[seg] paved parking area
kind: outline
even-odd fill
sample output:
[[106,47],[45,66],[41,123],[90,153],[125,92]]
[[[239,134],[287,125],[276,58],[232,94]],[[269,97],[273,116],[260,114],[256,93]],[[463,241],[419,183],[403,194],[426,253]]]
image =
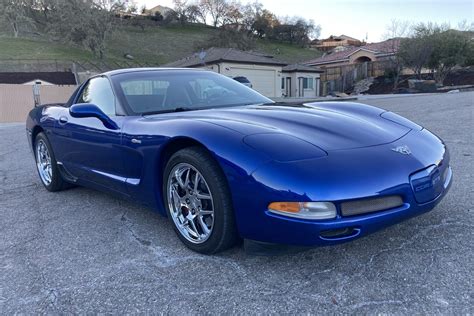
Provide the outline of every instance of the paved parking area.
[[473,250],[474,210],[473,204],[474,108],[474,92],[452,94],[415,96],[399,98],[370,99],[361,101],[395,111],[423,125],[443,138],[451,150],[454,184],[445,199],[431,212],[357,241],[333,247],[320,248],[297,254],[274,257],[248,256],[240,246],[217,256],[203,256],[187,250],[175,236],[167,220],[145,208],[84,188],[77,188],[59,193],[49,193],[40,184],[28,147],[23,124],[0,124],[0,310],[2,314],[125,313],[219,314],[238,313],[369,313],[474,314],[474,269]]

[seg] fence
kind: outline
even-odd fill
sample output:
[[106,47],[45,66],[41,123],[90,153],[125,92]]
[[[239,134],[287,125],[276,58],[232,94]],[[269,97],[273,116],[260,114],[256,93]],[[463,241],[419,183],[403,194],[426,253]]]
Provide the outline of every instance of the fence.
[[367,62],[347,65],[333,66],[322,68],[325,72],[320,75],[322,88],[321,86],[322,95],[327,95],[338,90],[340,92],[351,91],[357,81],[371,77],[375,77],[383,75],[387,69],[391,68],[392,64],[390,60],[382,60],[384,61]]
[[85,60],[68,60],[46,59],[0,59],[0,72],[54,72],[71,71],[75,73],[80,72],[103,72],[115,69],[141,67],[146,67],[157,66],[156,64],[142,63],[135,61],[130,61],[122,60],[124,61],[108,60],[97,61]]
[[[7,122],[25,122],[28,113],[34,106],[32,85],[22,85],[0,84],[0,123]],[[41,96],[41,103],[45,104],[48,103],[63,103],[67,101],[75,88],[75,86],[43,86],[40,88]]]

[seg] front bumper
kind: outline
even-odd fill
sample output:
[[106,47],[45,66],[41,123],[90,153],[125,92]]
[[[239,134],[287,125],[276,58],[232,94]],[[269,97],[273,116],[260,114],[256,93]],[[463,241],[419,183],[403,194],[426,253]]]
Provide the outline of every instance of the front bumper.
[[[242,238],[261,242],[301,246],[324,246],[353,240],[431,210],[438,204],[449,190],[452,180],[452,172],[449,166],[449,153],[443,143],[436,137],[427,131],[406,136],[395,143],[375,147],[329,153],[328,158],[284,163],[270,163],[255,171],[245,190],[234,190],[234,198],[245,201],[245,204],[235,203],[238,228]],[[266,208],[271,201],[329,201],[336,204],[338,214],[336,218],[325,220],[310,220],[294,218],[269,212]],[[400,196],[404,204],[395,208],[344,217],[341,210],[341,203],[387,196]],[[399,145],[407,145],[412,149],[413,155],[403,155],[393,152],[392,148]]]
[[429,202],[420,204],[414,199],[405,202],[402,206],[392,209],[355,216],[344,217],[340,216],[333,220],[318,221],[302,220],[277,215],[266,211],[268,226],[274,231],[279,233],[264,241],[274,243],[305,246],[322,246],[336,244],[353,240],[367,235],[410,218],[417,216],[430,211],[438,204],[449,190],[452,182],[452,172],[444,184],[443,191],[435,198]]

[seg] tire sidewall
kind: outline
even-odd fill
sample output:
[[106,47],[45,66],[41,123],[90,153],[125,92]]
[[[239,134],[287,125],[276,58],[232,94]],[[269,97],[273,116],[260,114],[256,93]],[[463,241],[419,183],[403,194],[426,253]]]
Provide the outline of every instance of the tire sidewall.
[[[45,134],[42,132],[36,136],[34,143],[34,150],[35,164],[37,172],[41,182],[45,188],[49,191],[55,191],[59,190],[62,184],[62,180],[57,166],[57,162],[53,151],[48,139]],[[50,184],[45,184],[42,179],[38,169],[37,162],[38,164],[37,150],[36,146],[41,139],[44,142],[48,150],[49,154],[51,158],[52,171],[51,182]]]
[[[173,228],[182,242],[188,247],[198,252],[207,254],[214,253],[219,246],[224,232],[226,216],[229,216],[229,205],[228,205],[230,197],[223,191],[215,177],[220,177],[219,170],[215,169],[215,164],[208,160],[204,162],[191,153],[189,150],[181,150],[172,156],[165,167],[163,181],[163,186],[162,190],[164,205],[168,217],[173,226]],[[168,190],[167,186],[171,171],[178,163],[185,163],[189,164],[201,173],[209,187],[212,193],[214,208],[214,222],[211,234],[207,240],[200,244],[192,243],[183,236],[177,227],[171,215],[168,202]]]

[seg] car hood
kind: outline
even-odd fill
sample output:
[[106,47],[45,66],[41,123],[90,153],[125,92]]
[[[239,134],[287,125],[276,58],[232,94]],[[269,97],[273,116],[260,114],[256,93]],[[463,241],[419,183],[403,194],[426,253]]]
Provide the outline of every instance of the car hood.
[[[329,102],[299,107],[279,105],[265,106],[249,106],[193,111],[170,114],[174,118],[190,119],[203,121],[236,131],[244,135],[244,142],[247,135],[263,134],[261,139],[265,139],[265,134],[282,134],[286,136],[281,140],[289,140],[297,138],[320,148],[326,151],[359,148],[384,144],[392,142],[402,137],[409,132],[410,128],[381,117],[380,114],[386,111],[366,105],[353,103]],[[277,139],[269,137],[267,139]]]

